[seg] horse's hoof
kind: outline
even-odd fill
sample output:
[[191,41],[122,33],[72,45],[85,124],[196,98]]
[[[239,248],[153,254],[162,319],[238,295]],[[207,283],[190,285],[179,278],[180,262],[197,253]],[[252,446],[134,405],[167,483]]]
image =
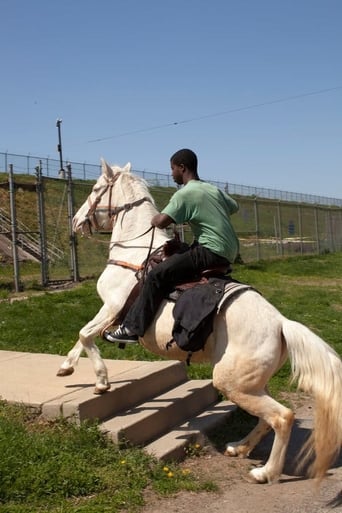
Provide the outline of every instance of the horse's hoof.
[[248,475],[249,481],[250,482],[252,483],[263,484],[267,483],[270,484],[276,483],[279,479],[278,477],[272,478],[269,476],[265,469],[265,467],[256,467],[250,471]]
[[234,442],[232,443],[227,445],[224,454],[225,456],[234,457],[244,458],[248,457],[250,452],[250,448],[246,445],[234,444]]
[[65,368],[60,368],[57,373],[57,376],[62,377],[68,376],[74,373],[74,369],[75,368],[71,367],[69,368],[63,369]]
[[234,446],[227,446],[224,453],[225,456],[233,457],[237,457],[239,455],[238,452]]
[[104,387],[106,388],[100,388],[96,386],[94,390],[94,394],[97,395],[101,395],[105,393],[110,389],[110,385],[109,384]]

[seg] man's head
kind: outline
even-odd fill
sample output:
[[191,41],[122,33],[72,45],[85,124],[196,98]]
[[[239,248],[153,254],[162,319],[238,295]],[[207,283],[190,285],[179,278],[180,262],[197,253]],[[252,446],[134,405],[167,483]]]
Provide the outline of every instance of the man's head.
[[182,149],[171,155],[170,162],[172,171],[172,175],[176,183],[180,185],[187,182],[189,178],[199,179],[197,170],[198,162],[196,154],[192,150],[188,149]]

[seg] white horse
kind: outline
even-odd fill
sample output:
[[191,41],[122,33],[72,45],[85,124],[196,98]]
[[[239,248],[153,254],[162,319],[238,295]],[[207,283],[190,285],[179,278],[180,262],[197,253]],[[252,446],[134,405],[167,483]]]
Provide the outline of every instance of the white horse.
[[[248,289],[235,299],[215,317],[213,332],[208,339],[204,350],[193,353],[192,362],[211,362],[213,369],[213,385],[228,398],[250,414],[259,418],[257,426],[241,441],[227,444],[226,455],[246,457],[270,429],[274,430],[275,436],[269,459],[263,467],[251,469],[250,478],[259,483],[276,481],[281,475],[294,416],[293,412],[270,397],[267,391],[267,383],[289,357],[291,362],[293,378],[298,381],[298,388],[312,395],[315,401],[315,425],[311,436],[303,449],[303,459],[313,461],[310,467],[310,475],[321,480],[338,455],[342,441],[342,364],[340,358],[332,348],[302,324],[287,319],[260,294]],[[98,280],[97,289],[104,304],[96,316],[80,330],[78,342],[69,353],[58,372],[60,376],[71,375],[84,349],[93,364],[96,376],[95,393],[102,393],[109,389],[107,369],[94,340],[105,328],[116,320],[137,280],[136,271],[146,259],[151,245],[151,219],[157,212],[155,204],[144,180],[130,173],[131,165],[127,164],[124,168],[109,165],[103,161],[101,174],[88,198],[78,211],[73,220],[73,229],[84,232],[91,225],[99,230],[112,230],[108,264]],[[170,359],[186,360],[187,354],[174,344],[170,349],[165,349],[173,327],[172,303],[164,300],[152,325],[140,341],[148,350]],[[168,238],[165,230],[155,229],[152,246],[154,250],[163,245]]]

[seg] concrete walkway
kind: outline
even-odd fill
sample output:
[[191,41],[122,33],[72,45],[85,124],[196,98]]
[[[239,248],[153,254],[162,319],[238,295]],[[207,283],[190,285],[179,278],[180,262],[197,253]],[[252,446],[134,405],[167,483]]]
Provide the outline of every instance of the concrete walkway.
[[[65,360],[65,356],[35,353],[27,353],[11,351],[0,351],[0,397],[5,401],[22,403],[44,410],[49,403],[58,401],[61,403],[76,392],[84,392],[92,398],[95,385],[95,376],[90,360],[86,358],[80,358],[79,364],[72,375],[65,377],[57,377],[56,374],[61,364]],[[112,387],[123,379],[120,375],[126,375],[127,380],[127,372],[133,373],[139,369],[146,367],[151,362],[143,362],[120,360],[105,360]]]

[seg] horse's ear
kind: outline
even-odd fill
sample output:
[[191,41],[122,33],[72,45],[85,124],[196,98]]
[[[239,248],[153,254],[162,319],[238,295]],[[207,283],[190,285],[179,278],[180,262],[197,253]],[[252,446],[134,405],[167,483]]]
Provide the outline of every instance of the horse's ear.
[[106,161],[102,158],[101,159],[101,164],[102,174],[108,176],[106,177],[111,177],[113,173],[112,169],[111,168]]
[[130,162],[128,162],[122,169],[123,172],[129,173],[131,172],[131,168],[132,166]]

